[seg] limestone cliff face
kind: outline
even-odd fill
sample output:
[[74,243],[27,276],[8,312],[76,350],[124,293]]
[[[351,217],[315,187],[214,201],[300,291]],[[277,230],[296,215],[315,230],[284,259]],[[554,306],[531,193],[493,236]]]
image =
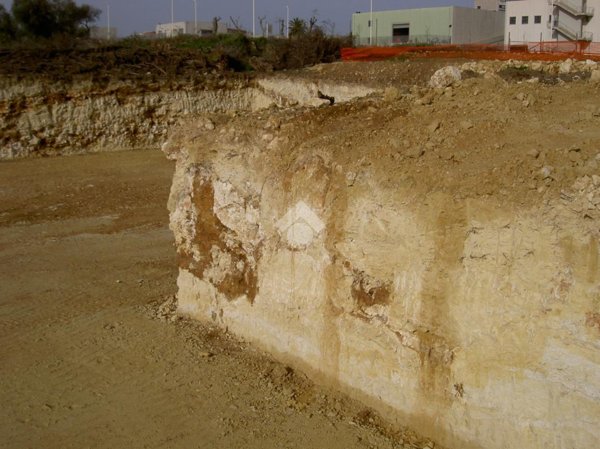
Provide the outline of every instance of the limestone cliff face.
[[289,81],[285,78],[272,78],[262,80],[241,79],[223,82],[223,86],[207,89],[185,82],[174,86],[157,84],[141,86],[136,83],[114,82],[101,87],[90,80],[66,84],[5,78],[0,80],[0,160],[43,155],[59,155],[99,151],[110,151],[137,148],[159,148],[166,141],[168,130],[186,117],[203,113],[225,112],[240,113],[289,104],[319,105],[324,102],[316,95],[319,89],[331,92],[341,100],[371,93],[372,89],[329,85],[321,83],[296,82],[293,89],[288,92]]
[[[503,130],[503,146],[481,138],[499,133],[489,123],[507,123],[492,114],[512,114],[485,98],[460,115],[452,104],[469,104],[473,86],[466,85],[451,94],[433,92],[433,107],[407,98],[394,105],[365,101],[338,107],[267,114],[262,112],[240,119],[213,117],[216,129],[192,125],[171,141],[165,151],[178,161],[169,206],[180,259],[179,311],[199,319],[212,321],[358,396],[387,414],[451,447],[505,449],[592,448],[600,441],[600,277],[598,241],[600,237],[600,180],[594,139],[580,146],[577,159],[568,151],[526,155],[528,145],[548,145],[556,138],[544,123],[529,124],[528,135],[523,128],[528,110],[519,110],[512,131]],[[515,87],[496,87],[508,98],[514,98]],[[536,115],[550,113],[558,104],[541,106]],[[593,118],[581,125],[583,133],[593,130]],[[440,127],[447,133],[444,139],[437,138]],[[436,126],[422,126],[437,119]]]
[[85,82],[68,85],[48,85],[42,82],[17,82],[13,80],[5,80],[0,101],[0,132],[3,136],[0,148],[0,159],[10,159],[38,155],[70,154],[91,151],[107,151],[134,148],[158,148],[166,140],[168,128],[184,116],[195,113],[234,110],[251,110],[253,105],[258,102],[256,89],[231,88],[211,91],[188,88],[169,90],[158,87],[153,91],[145,91],[126,84],[112,85],[102,89]]

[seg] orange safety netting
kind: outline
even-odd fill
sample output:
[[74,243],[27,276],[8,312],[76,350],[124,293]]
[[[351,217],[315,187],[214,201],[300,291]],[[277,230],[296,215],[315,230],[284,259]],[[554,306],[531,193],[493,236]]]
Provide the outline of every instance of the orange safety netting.
[[342,60],[347,61],[377,61],[402,56],[410,57],[488,59],[507,60],[511,59],[553,61],[569,58],[578,59],[587,59],[600,60],[600,43],[570,41],[566,42],[551,41],[549,42],[514,42],[509,45],[442,45],[420,46],[372,47],[343,48],[341,52]]

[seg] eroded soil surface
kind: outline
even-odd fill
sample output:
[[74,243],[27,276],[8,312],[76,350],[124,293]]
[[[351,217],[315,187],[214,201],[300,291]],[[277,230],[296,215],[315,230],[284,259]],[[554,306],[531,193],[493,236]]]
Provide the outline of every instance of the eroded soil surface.
[[175,253],[165,208],[173,167],[158,151],[139,151],[0,163],[0,401],[0,448],[292,448],[422,448],[428,444],[408,432],[391,434],[380,417],[354,401],[316,387],[300,373],[274,362],[248,345],[199,324],[182,320],[173,314],[176,271]]

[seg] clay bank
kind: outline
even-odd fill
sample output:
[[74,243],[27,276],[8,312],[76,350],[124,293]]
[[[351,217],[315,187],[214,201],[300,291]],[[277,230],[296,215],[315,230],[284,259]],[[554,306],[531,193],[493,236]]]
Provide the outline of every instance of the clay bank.
[[301,107],[257,111],[243,115],[213,114],[187,121],[163,149],[177,164],[168,207],[179,256],[179,312],[215,324],[257,344],[323,382],[339,387],[381,411],[387,420],[412,427],[445,446],[460,448],[524,449],[597,447],[600,440],[600,172],[598,85],[582,78],[545,84],[534,75],[512,83],[475,63],[448,71],[433,88],[386,89],[385,94],[317,108]]

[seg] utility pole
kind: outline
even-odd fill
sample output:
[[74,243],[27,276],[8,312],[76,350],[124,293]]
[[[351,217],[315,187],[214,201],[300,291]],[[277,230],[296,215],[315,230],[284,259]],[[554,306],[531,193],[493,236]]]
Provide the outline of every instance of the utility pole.
[[172,38],[174,34],[174,0],[171,0],[171,30],[170,34]]
[[252,0],[252,31],[253,37],[256,37],[255,17],[255,0]]
[[370,0],[370,11],[369,30],[369,45],[372,45],[373,39],[373,0]]
[[198,31],[197,20],[197,0],[193,0],[194,6],[194,33],[196,36]]
[[109,40],[111,39],[110,26],[110,5],[107,4],[107,40]]
[[290,5],[286,6],[286,38],[289,39],[289,6]]
[[198,29],[197,12],[197,0],[193,0],[194,4],[194,10],[195,26],[194,30],[196,35],[198,34]]

